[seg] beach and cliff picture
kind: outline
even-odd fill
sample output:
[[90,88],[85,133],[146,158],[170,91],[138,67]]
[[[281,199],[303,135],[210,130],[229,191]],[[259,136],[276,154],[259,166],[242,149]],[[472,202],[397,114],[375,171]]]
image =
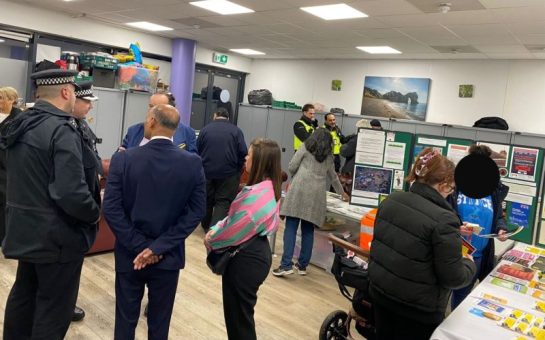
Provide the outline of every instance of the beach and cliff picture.
[[376,116],[381,117],[425,121],[427,112],[430,78],[406,78],[365,76],[364,89],[361,112],[362,115]]

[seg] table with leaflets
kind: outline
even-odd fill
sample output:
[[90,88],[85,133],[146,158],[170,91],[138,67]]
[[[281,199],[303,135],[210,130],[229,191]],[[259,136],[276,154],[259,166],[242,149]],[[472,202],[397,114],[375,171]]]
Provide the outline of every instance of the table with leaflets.
[[513,248],[505,253],[496,267],[446,319],[439,326],[432,335],[431,339],[444,340],[463,340],[478,339],[509,340],[536,339],[545,340],[545,250],[518,242]]

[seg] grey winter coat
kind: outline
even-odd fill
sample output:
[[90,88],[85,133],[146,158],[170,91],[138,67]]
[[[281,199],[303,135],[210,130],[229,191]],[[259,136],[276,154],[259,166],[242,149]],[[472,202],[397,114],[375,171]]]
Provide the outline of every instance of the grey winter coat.
[[292,177],[286,197],[283,201],[280,213],[281,215],[299,218],[310,222],[319,227],[324,223],[326,211],[326,193],[330,182],[338,194],[343,194],[343,189],[334,168],[333,155],[329,156],[324,162],[319,163],[311,153],[302,145],[297,151],[290,162],[288,170]]

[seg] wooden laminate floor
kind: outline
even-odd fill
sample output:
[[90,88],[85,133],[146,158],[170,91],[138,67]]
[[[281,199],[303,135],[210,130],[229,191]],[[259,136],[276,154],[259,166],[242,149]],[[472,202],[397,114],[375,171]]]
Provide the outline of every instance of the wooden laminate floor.
[[[317,339],[319,330],[323,320],[331,312],[338,309],[347,310],[350,302],[341,296],[334,277],[318,267],[309,266],[307,276],[292,275],[282,278],[276,278],[271,273],[259,290],[255,316],[258,339],[268,340],[295,339]],[[204,231],[199,227],[186,241],[186,267],[181,273],[171,322],[169,339],[226,339],[223,315],[220,277],[211,273],[205,262],[205,251],[202,241]],[[115,314],[114,265],[113,252],[86,257],[83,268],[78,301],[78,305],[84,309],[87,315],[82,322],[72,323],[65,339],[89,340],[94,339],[113,339],[114,318]],[[0,329],[3,329],[3,322],[5,302],[15,277],[16,262],[0,257]],[[136,333],[136,339],[147,339],[146,319],[141,316]],[[278,266],[282,250],[282,227],[277,238],[276,250],[279,256],[273,259],[273,268]]]

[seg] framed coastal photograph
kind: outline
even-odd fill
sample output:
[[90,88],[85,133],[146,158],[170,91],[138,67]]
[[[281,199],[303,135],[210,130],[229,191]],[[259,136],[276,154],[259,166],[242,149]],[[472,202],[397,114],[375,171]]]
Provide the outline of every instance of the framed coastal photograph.
[[364,87],[361,111],[362,115],[376,116],[379,117],[425,121],[428,107],[428,98],[431,78],[411,78],[389,77],[366,76],[364,82]]

